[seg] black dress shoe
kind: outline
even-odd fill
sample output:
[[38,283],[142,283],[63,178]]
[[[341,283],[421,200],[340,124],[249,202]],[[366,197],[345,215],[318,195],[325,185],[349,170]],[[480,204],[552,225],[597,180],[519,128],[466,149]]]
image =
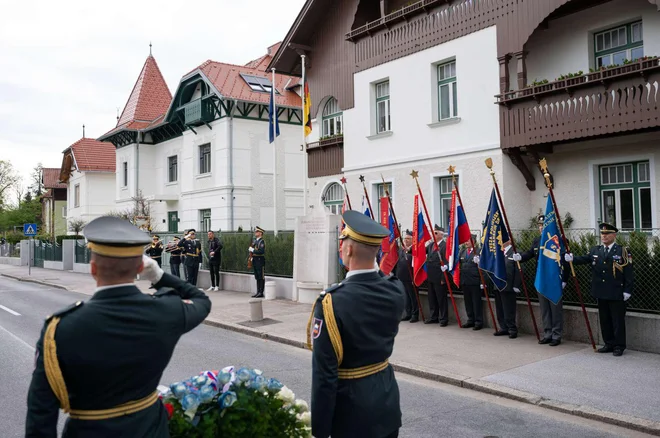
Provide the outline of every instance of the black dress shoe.
[[545,345],[543,344],[548,344],[552,342],[552,339],[550,338],[544,338],[540,340],[539,339],[538,344]]
[[467,329],[467,328],[471,328],[475,327],[475,324],[470,322],[462,326],[462,328]]
[[509,334],[509,338],[512,339],[516,339],[518,336],[518,334],[516,333],[511,333],[513,334]]
[[255,295],[254,298],[263,298],[264,296],[264,294],[263,293],[259,293]]
[[256,298],[258,295],[258,293],[256,293],[252,295],[251,298]]
[[415,323],[419,321],[419,317],[415,316],[414,316],[408,321],[411,323]]
[[436,318],[436,320],[430,319],[425,321],[424,320],[424,324],[437,324],[439,322]]
[[400,320],[403,321],[409,321],[411,318],[411,316],[405,316]]
[[478,331],[482,329],[483,327],[480,325],[475,325],[473,328],[474,331]]
[[497,336],[507,336],[509,334],[508,331],[502,330],[498,330],[500,331],[497,331],[492,335]]
[[614,351],[614,348],[611,346],[605,345],[597,350],[598,353],[609,353]]
[[615,347],[613,351],[613,356],[618,357],[623,355],[623,349],[616,347]]
[[440,326],[442,327],[446,327],[448,324],[448,322],[440,322]]
[[555,347],[560,344],[561,344],[561,339],[553,339],[551,343],[550,341],[550,345],[551,347]]

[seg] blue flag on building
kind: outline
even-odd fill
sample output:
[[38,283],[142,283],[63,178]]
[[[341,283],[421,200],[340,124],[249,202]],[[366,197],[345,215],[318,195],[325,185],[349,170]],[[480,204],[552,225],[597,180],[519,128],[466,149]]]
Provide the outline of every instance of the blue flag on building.
[[279,125],[278,118],[276,115],[277,111],[277,106],[275,100],[275,89],[274,84],[271,88],[270,96],[269,109],[269,142],[272,143],[275,141],[275,137],[280,135]]
[[540,241],[535,286],[538,292],[549,300],[556,304],[562,299],[562,280],[563,274],[562,255],[564,252],[563,244],[560,235],[556,216],[550,196],[548,196],[546,208],[544,224]]
[[482,243],[479,266],[483,271],[487,272],[489,276],[498,290],[503,290],[507,284],[506,265],[506,259],[503,250],[503,243],[508,241],[509,237],[503,219],[496,196],[495,189],[493,189],[485,222],[485,227],[483,232]]

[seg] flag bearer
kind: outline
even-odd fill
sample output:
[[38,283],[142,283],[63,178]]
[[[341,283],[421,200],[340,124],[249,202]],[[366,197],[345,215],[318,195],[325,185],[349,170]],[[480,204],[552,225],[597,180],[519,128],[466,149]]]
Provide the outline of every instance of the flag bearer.
[[[467,323],[463,325],[463,328],[472,328],[477,331],[483,329],[483,310],[481,296],[482,296],[481,281],[478,264],[479,260],[478,251],[472,247],[472,242],[470,239],[465,246],[461,249],[459,254],[460,270],[460,287],[463,293],[466,311],[468,318]],[[476,242],[477,236],[472,234],[472,240]]]
[[428,293],[429,305],[431,312],[431,317],[423,323],[425,324],[440,323],[441,328],[448,326],[448,288],[444,273],[448,268],[445,256],[446,250],[446,242],[443,240],[444,236],[444,229],[436,224],[434,227],[434,233],[438,243],[437,248],[432,239],[427,247],[427,261],[428,283],[429,290]]
[[405,297],[405,314],[401,321],[408,321],[414,323],[419,321],[419,309],[413,284],[412,267],[412,232],[406,229],[404,240],[403,238],[404,248],[399,248],[399,255],[396,270],[396,276],[403,284],[406,292]]

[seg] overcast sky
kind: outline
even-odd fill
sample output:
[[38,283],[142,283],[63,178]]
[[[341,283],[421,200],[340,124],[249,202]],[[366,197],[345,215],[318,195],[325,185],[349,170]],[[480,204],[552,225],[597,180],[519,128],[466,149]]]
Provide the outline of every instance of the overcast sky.
[[44,0],[0,1],[0,159],[9,160],[25,179],[40,160],[45,167],[61,167],[63,150],[82,137],[82,124],[86,124],[86,137],[97,138],[115,126],[117,109],[122,110],[149,52],[149,41],[153,43],[153,54],[170,89],[173,94],[181,77],[207,59],[228,63],[243,64],[264,54],[268,46],[283,39],[305,0],[202,0],[184,2],[168,0],[117,0],[110,2],[70,0],[60,1]]

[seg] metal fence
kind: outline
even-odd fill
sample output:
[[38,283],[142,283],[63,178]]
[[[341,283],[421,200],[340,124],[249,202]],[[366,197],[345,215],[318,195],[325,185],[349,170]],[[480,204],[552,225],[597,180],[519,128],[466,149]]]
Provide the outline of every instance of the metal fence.
[[[276,237],[272,232],[267,232],[264,236],[266,247],[266,263],[265,274],[271,276],[292,278],[293,271],[294,233],[290,231],[280,231]],[[253,271],[247,268],[248,250],[253,238],[253,234],[249,232],[223,232],[214,234],[223,244],[220,270],[223,272],[253,274]],[[208,239],[205,232],[200,232],[197,236],[202,248],[202,269],[208,269],[209,261]],[[165,246],[172,242],[175,236],[182,238],[182,234],[162,233],[156,233]],[[162,257],[162,267],[169,272],[170,254],[164,251]]]
[[5,243],[5,244],[0,245],[0,257],[20,257],[20,243],[14,244],[9,243]]
[[47,242],[41,242],[43,246],[44,254],[44,260],[51,261],[57,261],[62,262],[62,246],[55,243]]
[[75,258],[73,262],[83,264],[89,264],[91,257],[91,252],[84,240],[80,240],[75,242]]

